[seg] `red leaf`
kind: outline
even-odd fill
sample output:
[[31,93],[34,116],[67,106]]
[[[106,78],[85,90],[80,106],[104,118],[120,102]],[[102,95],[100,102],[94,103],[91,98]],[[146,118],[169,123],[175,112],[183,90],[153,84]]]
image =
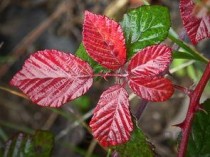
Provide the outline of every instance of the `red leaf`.
[[92,77],[93,73],[91,67],[87,63],[76,57],[71,54],[67,54],[56,50],[45,50],[43,51],[39,51],[30,56],[30,58],[26,60],[24,65],[22,69],[14,76],[10,83],[15,86],[22,90],[33,102],[38,104],[42,106],[59,107],[63,104],[80,96],[84,94],[91,86],[93,81]]
[[149,100],[147,101],[152,101],[156,102],[160,101],[164,101],[170,98],[174,91],[171,81],[165,78],[150,77],[146,77],[136,76],[138,77],[133,77],[129,78],[129,82],[128,83],[130,87],[136,94],[144,99]]
[[128,95],[125,89],[120,85],[114,85],[107,90],[102,94],[98,103],[94,111],[94,114],[92,118],[90,124],[91,129],[92,127],[93,134],[96,139],[98,139],[99,143],[104,146],[112,146],[124,143],[129,140],[131,132],[133,129],[133,125],[129,109]]
[[103,66],[109,69],[114,70],[115,70],[121,67],[125,63],[126,59],[126,53],[125,40],[124,38],[122,29],[120,25],[116,22],[104,16],[94,14],[87,11],[85,13],[85,17],[83,29],[83,43],[86,49],[88,54],[96,61]]
[[128,72],[130,76],[140,76],[138,75],[144,76],[142,75],[148,76],[148,75],[152,76],[160,74],[160,72],[162,72],[167,69],[171,61],[171,48],[168,47],[163,45],[153,45],[155,46],[151,46],[147,47],[140,51],[134,56],[132,58],[128,66]]
[[183,23],[184,26],[193,44],[197,44],[199,41],[205,38],[209,38],[210,36],[210,15],[206,14],[204,14],[200,16],[196,16],[194,13],[195,5],[193,2],[193,0],[180,0],[180,10]]

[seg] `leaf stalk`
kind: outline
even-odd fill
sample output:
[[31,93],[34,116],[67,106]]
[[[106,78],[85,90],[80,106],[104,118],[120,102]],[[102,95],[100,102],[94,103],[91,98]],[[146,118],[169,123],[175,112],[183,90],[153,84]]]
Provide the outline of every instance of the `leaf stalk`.
[[200,61],[206,63],[210,62],[209,61],[208,59],[199,53],[199,52],[192,48],[182,41],[175,37],[169,32],[168,38],[170,39],[185,50],[187,51],[195,57]]

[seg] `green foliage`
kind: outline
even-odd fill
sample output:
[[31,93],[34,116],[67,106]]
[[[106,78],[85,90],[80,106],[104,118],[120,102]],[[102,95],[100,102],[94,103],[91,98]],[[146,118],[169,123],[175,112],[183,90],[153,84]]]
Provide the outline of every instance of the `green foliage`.
[[[202,75],[198,75],[198,70],[199,70],[195,64],[196,63],[191,62],[191,64],[190,64],[185,67],[178,70],[177,70],[175,74],[179,76],[180,77],[186,77],[186,76],[190,78],[194,81],[198,81],[198,80],[201,76]],[[171,67],[176,68],[180,67],[178,66],[183,66],[189,63],[190,63],[190,61],[186,59],[176,59],[174,60],[173,61]]]
[[173,59],[188,59],[195,60],[199,60],[199,58],[195,56],[192,56],[194,55],[184,51],[174,51],[173,55]]
[[37,132],[33,135],[26,134],[22,133],[19,133],[15,136],[9,139],[3,148],[0,149],[0,156],[7,157],[50,157],[53,146],[53,140],[54,142],[53,136],[50,132],[46,131],[35,131]]
[[132,10],[125,14],[121,23],[122,26],[125,34],[127,48],[128,58],[129,58],[133,55],[138,51],[143,48],[150,45],[157,44],[164,40],[168,35],[169,29],[171,24],[170,23],[170,17],[168,9],[164,7],[160,6],[142,6],[140,7]]
[[196,112],[195,118],[194,118],[191,132],[188,145],[187,153],[187,157],[210,157],[210,135],[210,99],[207,99],[202,105],[204,109],[206,112],[201,111],[197,113]]
[[120,155],[120,157],[153,157],[154,155],[154,153],[145,136],[140,128],[135,128],[135,129],[132,134],[131,139],[126,143],[115,147],[115,148]]
[[74,100],[73,103],[74,104],[82,111],[86,111],[90,106],[90,102],[91,102],[89,97],[85,95],[82,96]]

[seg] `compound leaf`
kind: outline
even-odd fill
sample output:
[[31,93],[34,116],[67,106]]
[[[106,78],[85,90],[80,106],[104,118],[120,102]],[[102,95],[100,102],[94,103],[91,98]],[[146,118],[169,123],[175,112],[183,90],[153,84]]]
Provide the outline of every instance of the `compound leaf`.
[[130,58],[131,57],[137,52],[141,49],[147,46],[159,43],[165,39],[168,35],[168,33],[170,26],[170,17],[168,9],[166,7],[158,6],[142,6],[140,7],[132,10],[125,14],[121,24],[125,34],[128,57]]
[[[182,19],[183,24],[193,44],[196,44],[201,40],[205,38],[209,38],[210,36],[210,15],[206,13],[199,15],[201,16],[196,15],[195,10],[194,10],[196,6],[193,0],[180,0],[180,11]],[[204,5],[203,7],[205,7]]]
[[93,80],[92,76],[93,74],[91,67],[87,63],[76,57],[71,54],[67,54],[56,50],[42,50],[44,51],[39,51],[31,55],[29,59],[26,60],[24,65],[20,71],[14,76],[10,83],[20,89],[35,103],[42,106],[59,107],[63,104],[80,96],[84,94],[91,87]]
[[99,101],[94,111],[94,114],[91,120],[90,125],[91,128],[93,132],[93,136],[97,139],[102,146],[113,146],[127,142],[130,138],[131,132],[133,129],[133,125],[129,109],[128,95],[125,89],[120,85],[115,85],[104,91],[101,96]]
[[125,41],[121,27],[118,23],[104,16],[94,14],[90,12],[86,11],[85,14],[85,18],[83,28],[83,42],[85,49],[86,47],[87,52],[90,56],[91,57],[100,64],[105,67],[112,70],[115,70],[121,67],[125,63],[126,59],[126,52]]
[[162,45],[153,45],[155,46],[150,46],[145,48],[141,51],[139,51],[136,55],[132,57],[130,62],[128,65],[128,83],[131,89],[139,96],[149,101],[164,101],[168,99],[173,93],[173,87],[171,81],[161,76],[163,72],[167,69],[171,61],[171,50],[169,47]]

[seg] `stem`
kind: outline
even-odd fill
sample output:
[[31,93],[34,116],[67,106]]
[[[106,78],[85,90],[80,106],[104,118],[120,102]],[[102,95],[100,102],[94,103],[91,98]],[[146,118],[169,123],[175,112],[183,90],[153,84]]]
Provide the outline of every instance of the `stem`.
[[142,115],[142,114],[146,107],[149,102],[150,101],[148,101],[144,99],[143,98],[140,104],[137,109],[136,114],[135,112],[135,116],[137,120],[138,121]]
[[179,90],[185,94],[188,95],[190,94],[190,90],[187,88],[177,85],[174,84],[173,87],[178,90]]
[[23,98],[29,100],[29,98],[24,94],[18,92],[12,89],[7,88],[2,86],[0,86],[0,90],[2,90],[8,92],[12,94]]
[[208,63],[209,60],[194,49],[193,49],[187,45],[187,44],[180,40],[175,37],[169,32],[169,33],[168,37],[174,42],[181,47],[190,53],[199,60],[205,63]]
[[97,73],[99,74],[95,74],[92,76],[97,77],[99,76],[104,78],[108,77],[112,77],[125,78],[129,75],[128,74],[124,74],[112,73]]
[[110,157],[111,153],[111,149],[109,148],[107,152],[107,153],[106,157]]
[[90,144],[86,154],[85,157],[91,157],[94,150],[97,144],[97,141],[94,139],[93,138]]
[[207,83],[210,78],[210,61],[207,65],[205,70],[202,76],[202,77],[199,82],[195,89],[191,92],[189,96],[190,98],[190,103],[186,117],[184,121],[180,124],[178,125],[181,127],[182,131],[182,137],[181,142],[179,147],[178,156],[179,157],[184,157],[186,153],[188,141],[191,129],[193,119],[196,112],[199,111],[200,105],[200,103],[199,103],[201,95]]

